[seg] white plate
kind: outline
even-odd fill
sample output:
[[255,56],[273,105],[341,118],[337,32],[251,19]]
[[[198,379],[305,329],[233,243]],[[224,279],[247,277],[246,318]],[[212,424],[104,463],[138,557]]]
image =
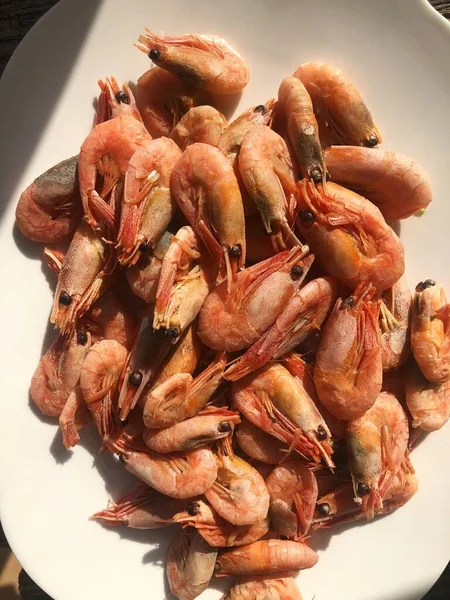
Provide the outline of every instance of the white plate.
[[[56,425],[38,416],[28,405],[29,380],[50,334],[46,331],[52,295],[39,261],[39,250],[13,232],[15,206],[20,193],[37,175],[58,161],[76,153],[91,124],[97,79],[113,73],[119,80],[136,79],[151,63],[132,44],[145,26],[171,34],[193,32],[218,34],[230,40],[252,66],[252,77],[237,110],[260,103],[276,93],[280,79],[306,60],[329,60],[343,67],[362,91],[386,139],[383,147],[411,154],[429,170],[434,184],[434,202],[423,217],[401,222],[401,236],[406,248],[410,284],[432,276],[450,289],[449,244],[450,203],[448,198],[450,121],[450,26],[423,0],[174,0],[65,0],[56,5],[25,38],[8,65],[0,85],[1,147],[0,174],[1,320],[3,333],[0,340],[1,371],[0,394],[2,428],[0,434],[1,518],[9,543],[29,575],[56,600],[132,600],[146,598],[161,600],[167,595],[162,568],[171,528],[149,533],[105,528],[87,518],[130,485],[130,480],[109,454],[98,454],[99,441],[92,431],[83,432],[81,444],[72,453],[63,449]],[[404,509],[368,525],[352,527],[319,538],[320,560],[316,567],[301,574],[300,585],[305,600],[355,600],[418,599],[433,585],[450,556],[449,498],[450,474],[446,460],[449,448],[449,427],[426,438],[412,456],[420,482],[420,491]],[[213,589],[201,596],[206,600],[220,598],[217,581],[212,582]]]

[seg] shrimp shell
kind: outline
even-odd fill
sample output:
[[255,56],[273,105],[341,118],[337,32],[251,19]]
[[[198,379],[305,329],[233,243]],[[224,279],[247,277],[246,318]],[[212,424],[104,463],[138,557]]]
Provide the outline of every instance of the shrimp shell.
[[258,577],[247,577],[239,580],[228,593],[223,596],[222,600],[302,600],[302,597],[293,578],[286,576],[281,576],[282,574],[278,577],[270,578],[265,575]]
[[217,146],[224,131],[228,127],[228,123],[223,114],[213,107],[208,105],[192,107],[180,120],[173,130],[170,137],[179,146],[181,150],[185,150],[187,146],[197,142]]
[[412,361],[404,370],[404,379],[406,395],[406,401],[408,409],[412,417],[412,426],[427,431],[435,431],[440,429],[450,418],[450,381],[442,384],[437,384],[427,381],[414,361]]
[[410,324],[412,304],[412,298],[410,289],[404,274],[393,286],[384,292],[381,297],[379,323],[381,331],[381,343],[383,370],[386,371],[400,367],[405,363],[410,354]]

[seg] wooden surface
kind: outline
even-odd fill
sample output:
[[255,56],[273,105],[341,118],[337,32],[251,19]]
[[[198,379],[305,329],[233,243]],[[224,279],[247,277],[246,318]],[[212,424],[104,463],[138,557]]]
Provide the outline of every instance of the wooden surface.
[[[57,2],[53,0],[0,0],[0,76],[3,71],[10,56],[23,37],[39,18]],[[19,579],[19,589],[23,600],[52,600],[49,596],[39,589],[27,574],[22,570]],[[423,600],[450,600],[450,567],[447,567],[446,571],[432,589]],[[450,20],[450,1],[430,0],[430,2],[441,14]],[[4,547],[7,543],[0,525],[0,547]],[[416,549],[420,554],[420,548]],[[432,514],[427,516],[432,518]],[[388,545],[389,540],[385,540]]]

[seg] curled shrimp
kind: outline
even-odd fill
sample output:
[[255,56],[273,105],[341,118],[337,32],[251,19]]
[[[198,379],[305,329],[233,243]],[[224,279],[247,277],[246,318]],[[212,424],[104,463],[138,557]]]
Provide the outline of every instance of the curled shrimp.
[[304,85],[297,77],[289,76],[281,82],[278,92],[278,106],[276,110],[280,110],[283,114],[289,139],[303,177],[307,178],[317,183],[325,183],[327,172],[324,156],[319,137],[318,125],[314,113],[311,99]]
[[193,105],[192,93],[187,91],[186,87],[179,78],[164,70],[156,67],[147,71],[138,79],[135,91],[136,103],[145,126],[147,130],[153,138],[164,136],[169,137],[173,129],[180,119]]
[[232,387],[232,393],[234,405],[245,417],[262,430],[289,445],[289,450],[295,450],[308,460],[319,463],[322,457],[328,466],[334,466],[331,457],[333,451],[331,445],[331,434],[325,422],[301,381],[280,364],[272,363],[245,377],[234,383]]
[[69,331],[73,328],[80,316],[84,314],[100,296],[102,288],[108,285],[112,268],[111,263],[113,257],[108,247],[98,233],[93,231],[86,223],[81,222],[74,235],[68,250],[61,264],[54,299],[50,321],[64,333]]
[[223,596],[222,600],[257,600],[261,599],[280,600],[302,600],[302,597],[293,578],[289,576],[282,576],[282,574],[278,577],[270,578],[265,575],[257,577],[247,577],[239,580],[228,593]]
[[217,550],[209,546],[205,540],[196,532],[181,530],[172,542],[169,548],[166,561],[166,573],[170,589],[173,595],[180,600],[193,600],[207,588],[214,571],[217,554]]
[[279,251],[291,246],[301,244],[293,232],[292,227],[296,203],[295,198],[295,183],[294,174],[287,146],[281,137],[267,126],[261,125],[250,128],[243,138],[238,160],[239,164],[239,171],[248,193],[253,200],[261,217],[265,230],[271,237],[274,248]]
[[378,149],[371,149],[352,146],[332,146],[326,150],[325,155],[326,164],[332,180],[346,187],[350,187],[361,193],[378,207],[383,215],[388,220],[404,219],[426,208],[432,200],[432,190],[430,177],[427,173],[414,159],[399,153],[385,151]]
[[373,405],[381,389],[382,381],[382,366],[380,340],[378,325],[379,301],[374,298],[374,289],[369,285],[361,284],[354,294],[345,299],[338,299],[324,328],[316,358],[314,373],[314,381],[318,395],[323,405],[338,419],[347,420],[359,417]]
[[208,105],[192,107],[180,120],[171,133],[170,138],[177,143],[181,150],[185,150],[187,146],[197,142],[217,146],[221,138],[222,134],[229,124],[223,114],[213,107]]
[[125,435],[109,445],[111,449],[118,454],[126,469],[148,485],[165,495],[180,499],[191,498],[205,493],[213,484],[216,479],[218,469],[214,455],[209,448],[198,448],[190,451],[170,454],[160,454],[152,452],[142,443]]
[[383,370],[385,371],[398,368],[405,363],[410,353],[410,323],[412,303],[412,298],[410,289],[404,274],[394,285],[391,289],[385,290],[381,296],[379,325],[381,330],[381,343]]
[[244,266],[246,253],[245,244],[245,221],[241,193],[232,167],[220,150],[207,144],[195,143],[186,149],[172,172],[171,189],[174,198],[197,234],[220,266],[225,262],[228,287],[234,279],[238,270]]
[[[226,282],[221,283],[209,294],[200,311],[198,331],[201,341],[206,345],[217,350],[225,349],[232,352],[244,349],[253,344],[276,319],[300,286],[314,259],[307,246],[297,247],[281,253],[237,274],[233,287],[228,291]],[[276,294],[272,293],[273,289],[277,290]]]
[[190,373],[180,373],[174,374],[158,385],[152,388],[144,399],[143,418],[145,426],[151,429],[157,429],[169,427],[196,415],[208,402],[222,381],[222,376],[226,363],[226,354],[222,352],[218,354],[212,363],[194,379]]
[[265,535],[269,530],[269,519],[267,518],[253,524],[239,526],[231,524],[224,519],[208,504],[202,500],[197,500],[190,503],[184,512],[174,515],[174,521],[185,527],[194,527],[211,547],[232,547],[245,545],[256,541]]
[[35,179],[21,195],[16,210],[16,222],[23,235],[32,241],[50,244],[55,244],[70,239],[78,226],[82,213],[78,181],[78,155],[62,161],[49,169]]
[[149,56],[156,65],[172,73],[193,88],[201,89],[218,96],[237,93],[243,89],[249,81],[250,71],[238,53],[224,39],[212,36],[187,34],[172,37],[166,36],[158,36],[146,28],[146,34],[140,35],[136,47]]
[[161,494],[139,481],[138,481],[129,492],[115,502],[109,500],[107,508],[92,515],[90,519],[99,519],[104,525],[111,526],[116,526],[123,525],[129,528],[138,529],[154,529],[167,526],[174,522],[173,516],[186,508],[188,500],[182,500],[168,497]]
[[235,429],[235,439],[240,448],[250,457],[253,459],[269,465],[276,465],[284,461],[288,453],[288,448],[281,442],[253,424],[252,422],[245,418],[242,418],[242,423]]
[[90,412],[85,403],[80,387],[77,385],[70,393],[66,401],[59,417],[59,427],[61,431],[63,444],[66,448],[70,448],[76,445],[80,438],[78,431],[90,422],[91,418]]
[[119,379],[128,355],[127,349],[115,340],[102,340],[93,345],[84,360],[80,375],[80,387],[87,405],[92,414],[101,437],[105,439],[111,435],[115,426],[115,420],[116,408],[113,404],[117,390]]
[[293,74],[303,83],[313,102],[316,114],[329,133],[332,142],[339,144],[345,144],[372,148],[382,142],[381,134],[360,94],[344,73],[338,68],[326,62],[311,62],[301,65]]
[[173,236],[170,232],[166,231],[156,245],[152,252],[149,248],[147,252],[141,252],[137,262],[131,266],[127,268],[125,273],[130,287],[134,294],[143,300],[148,304],[154,303],[156,299],[156,294],[162,265],[162,261],[165,254],[170,246]]
[[409,433],[408,421],[405,412],[394,395],[382,391],[378,396],[374,404],[360,417],[349,421],[347,438],[351,471],[356,502],[362,505],[367,519],[373,519],[376,510],[383,507],[383,499],[394,477],[403,469],[407,472],[407,466],[405,462],[405,453],[407,449]]
[[130,158],[126,170],[124,192],[120,225],[117,241],[119,263],[126,265],[133,264],[138,260],[140,251],[147,251],[148,247],[153,248],[158,242],[166,230],[175,212],[176,205],[172,198],[169,187],[171,173],[181,154],[177,145],[170,139],[164,137],[154,140],[150,140],[140,146]]
[[442,384],[450,380],[450,305],[447,301],[443,288],[433,280],[429,279],[416,285],[416,292],[413,305],[411,328],[411,343],[413,355],[423,374],[430,382]]
[[283,356],[305,340],[312,329],[319,329],[329,313],[337,297],[338,288],[336,280],[330,277],[325,277],[312,280],[303,287],[299,289],[273,324],[247,351],[243,356],[226,371],[225,376],[227,380],[234,381],[263,366],[272,358],[277,359]]
[[318,557],[315,552],[303,543],[288,540],[271,539],[255,542],[249,545],[226,551],[218,557],[215,570],[216,576],[246,575],[269,575],[273,573],[294,571],[313,567],[318,562]]
[[262,521],[267,517],[270,499],[264,480],[255,468],[242,459],[226,452],[221,452],[216,458],[218,470],[216,480],[210,488],[204,492],[206,498],[219,515],[231,524],[240,526],[249,525]]
[[[136,151],[151,138],[143,124],[132,116],[126,115],[117,117],[96,126],[87,137],[81,146],[78,167],[80,191],[85,217],[92,227],[99,228],[98,215],[102,222],[112,229],[115,225],[115,216],[113,210],[104,200],[125,174],[127,169],[129,160]],[[96,190],[97,173],[103,177],[103,185],[99,194]]]
[[158,430],[145,430],[142,436],[145,444],[153,451],[161,453],[166,453],[189,450],[212,443],[216,440],[224,438],[231,435],[235,425],[241,421],[238,413],[227,409],[211,407],[211,409],[205,411],[201,414],[193,417],[169,427]]
[[299,185],[299,195],[298,200],[300,210],[297,221],[300,231],[307,241],[322,267],[331,275],[354,290],[363,280],[372,283],[379,292],[391,287],[404,273],[405,263],[403,246],[394,232],[386,223],[378,208],[361,196],[336,184],[328,182],[325,190],[310,183],[302,181]]
[[441,428],[450,418],[450,381],[442,384],[431,383],[425,379],[419,368],[415,362],[411,361],[404,371],[404,380],[407,406],[412,418],[412,426],[427,431],[435,431]]

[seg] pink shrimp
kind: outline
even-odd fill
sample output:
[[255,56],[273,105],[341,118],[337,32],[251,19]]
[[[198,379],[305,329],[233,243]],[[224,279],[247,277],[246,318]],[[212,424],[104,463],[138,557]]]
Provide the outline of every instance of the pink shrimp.
[[278,440],[259,428],[246,418],[242,418],[241,424],[236,428],[235,435],[235,439],[240,448],[250,457],[255,460],[271,465],[277,465],[285,460],[289,451],[288,447]]
[[395,284],[381,295],[379,324],[381,332],[381,342],[383,369],[385,371],[398,368],[405,363],[410,354],[410,325],[412,302],[411,292],[405,276],[403,275]]
[[136,333],[137,323],[133,314],[115,292],[110,290],[100,298],[96,302],[85,316],[84,321],[86,329],[91,333],[94,341],[99,341],[103,339],[110,340],[114,340],[129,350],[133,344]]
[[289,576],[284,576],[281,574],[277,577],[269,577],[265,575],[248,577],[239,580],[228,593],[223,596],[222,600],[261,600],[265,599],[276,600],[302,600],[302,597],[293,578]]
[[226,118],[214,107],[207,105],[192,107],[180,120],[172,131],[170,136],[180,148],[181,150],[185,150],[187,146],[197,142],[217,146],[221,138],[222,134],[228,125]]
[[435,431],[440,429],[450,418],[450,381],[440,384],[432,383],[426,380],[415,362],[411,361],[407,366],[404,372],[404,380],[407,406],[412,418],[412,426],[427,431]]

